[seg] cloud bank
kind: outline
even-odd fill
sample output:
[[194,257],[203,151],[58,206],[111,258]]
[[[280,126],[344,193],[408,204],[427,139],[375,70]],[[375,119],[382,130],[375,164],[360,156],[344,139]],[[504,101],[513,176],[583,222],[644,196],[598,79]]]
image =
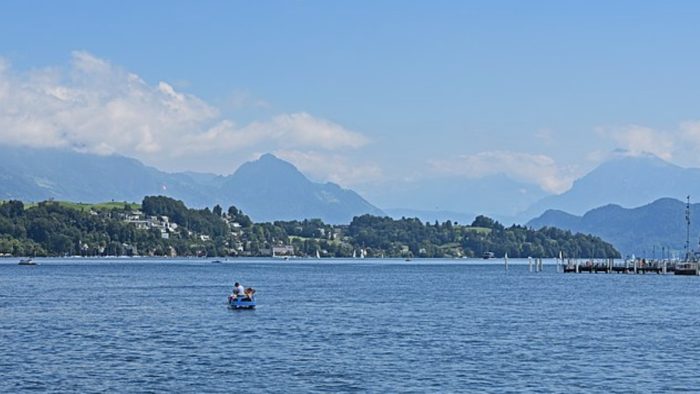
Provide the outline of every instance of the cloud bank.
[[[628,156],[639,156],[651,154],[668,161],[683,165],[695,167],[700,165],[697,152],[700,147],[700,121],[693,120],[682,122],[677,126],[666,130],[662,130],[640,125],[630,125],[611,127],[600,127],[596,129],[596,133],[603,138],[613,141],[618,151]],[[598,154],[604,159],[610,155]]]
[[434,160],[430,161],[431,166],[437,173],[470,178],[479,178],[492,175],[504,174],[515,180],[536,184],[546,191],[553,193],[562,193],[570,188],[575,177],[569,169],[560,167],[550,156],[507,151],[487,151],[469,155],[462,155],[456,158]]
[[116,153],[138,158],[148,163],[172,168],[180,159],[224,155],[239,152],[241,156],[246,156],[245,150],[272,151],[280,149],[301,149],[333,151],[339,149],[358,148],[368,143],[367,137],[328,120],[318,118],[304,112],[277,115],[269,119],[241,125],[222,116],[219,109],[193,95],[178,91],[171,85],[165,82],[150,84],[137,75],[86,52],[77,51],[72,53],[70,66],[62,68],[53,67],[23,72],[14,71],[7,61],[0,59],[0,139],[6,144],[39,147],[69,148],[91,153],[104,154]]

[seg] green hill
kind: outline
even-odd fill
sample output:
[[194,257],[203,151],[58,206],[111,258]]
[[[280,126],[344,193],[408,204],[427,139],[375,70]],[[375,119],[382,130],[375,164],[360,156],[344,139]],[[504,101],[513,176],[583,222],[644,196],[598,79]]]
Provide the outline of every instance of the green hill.
[[[627,255],[634,254],[638,256],[657,257],[668,256],[675,254],[679,256],[684,253],[684,246],[686,239],[685,202],[669,198],[663,198],[646,205],[635,208],[624,208],[617,205],[608,205],[588,211],[582,216],[571,215],[565,212],[552,210],[546,212],[539,217],[528,222],[528,226],[535,228],[541,228],[547,226],[554,226],[572,231],[596,235],[610,241],[618,250]],[[700,231],[700,204],[691,204],[691,247],[695,249]]]

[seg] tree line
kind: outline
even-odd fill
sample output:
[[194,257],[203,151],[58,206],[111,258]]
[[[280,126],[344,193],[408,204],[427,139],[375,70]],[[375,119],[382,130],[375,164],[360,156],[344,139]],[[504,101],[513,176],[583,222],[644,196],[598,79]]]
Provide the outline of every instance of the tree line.
[[131,205],[106,209],[67,206],[54,201],[46,201],[26,207],[21,201],[0,202],[0,253],[15,256],[117,256],[121,255],[182,256],[270,256],[274,247],[292,245],[296,256],[347,257],[363,255],[369,257],[480,257],[489,251],[500,257],[506,254],[511,257],[556,257],[561,252],[567,257],[589,257],[600,258],[619,257],[618,250],[598,237],[553,228],[533,229],[518,225],[507,227],[485,216],[479,216],[468,226],[449,221],[425,223],[415,218],[396,219],[367,215],[357,216],[347,225],[331,225],[317,219],[255,223],[234,205],[225,210],[218,205],[212,208],[197,209],[189,208],[181,201],[162,196],[148,196],[142,201],[139,213],[144,220],[140,223],[131,219],[135,213]]

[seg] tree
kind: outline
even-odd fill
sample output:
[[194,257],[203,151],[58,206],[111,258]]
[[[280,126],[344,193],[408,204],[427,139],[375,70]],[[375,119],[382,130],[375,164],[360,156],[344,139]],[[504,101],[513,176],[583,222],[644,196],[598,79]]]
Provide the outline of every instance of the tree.
[[496,221],[483,215],[478,215],[470,226],[475,227],[480,227],[501,230],[505,228],[502,225]]
[[20,201],[14,200],[10,200],[0,205],[0,215],[2,215],[11,218],[15,218],[23,215],[24,211],[24,204]]

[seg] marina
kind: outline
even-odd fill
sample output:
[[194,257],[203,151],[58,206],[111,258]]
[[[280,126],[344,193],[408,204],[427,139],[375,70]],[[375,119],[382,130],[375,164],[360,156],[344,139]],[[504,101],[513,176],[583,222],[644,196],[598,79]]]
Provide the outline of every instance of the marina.
[[[686,227],[686,234],[684,259],[655,259],[637,258],[633,257],[625,260],[621,263],[616,263],[614,259],[608,259],[601,261],[586,259],[583,264],[577,259],[568,259],[564,264],[564,260],[560,252],[559,260],[564,273],[608,273],[641,274],[653,273],[658,274],[671,274],[687,276],[696,276],[700,275],[700,252],[692,252],[690,246],[690,230],[691,226],[690,196],[686,196],[686,203],[685,217]],[[507,258],[505,263],[507,268]]]
[[[586,260],[582,263],[578,260],[570,260],[561,265],[563,273],[605,273],[628,274],[682,274],[678,272],[686,272],[679,269],[685,266],[683,262],[660,260],[648,260],[644,259],[626,260],[622,263],[618,263],[611,259],[603,261]],[[695,269],[694,274],[697,275],[697,263]]]

